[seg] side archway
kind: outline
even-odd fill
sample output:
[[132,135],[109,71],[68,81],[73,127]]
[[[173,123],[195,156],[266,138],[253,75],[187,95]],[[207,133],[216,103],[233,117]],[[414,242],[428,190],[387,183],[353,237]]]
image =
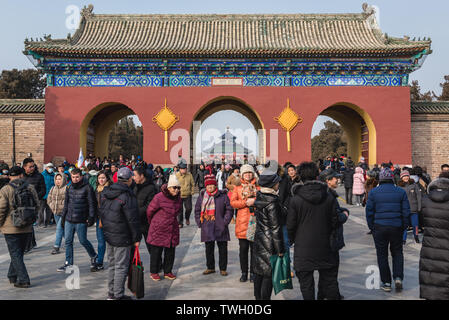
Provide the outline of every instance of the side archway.
[[323,110],[320,114],[331,118],[340,124],[346,134],[348,141],[348,147],[347,151],[348,155],[356,162],[363,156],[369,165],[373,165],[377,163],[377,144],[376,140],[377,135],[374,123],[368,113],[358,106],[347,102],[339,102]]
[[110,132],[118,121],[123,118],[131,115],[135,115],[135,112],[127,106],[123,104],[114,102],[108,102],[99,105],[94,108],[87,114],[82,123],[80,130],[80,145],[84,155],[91,153],[98,157],[104,158],[103,157],[108,156],[109,136]]

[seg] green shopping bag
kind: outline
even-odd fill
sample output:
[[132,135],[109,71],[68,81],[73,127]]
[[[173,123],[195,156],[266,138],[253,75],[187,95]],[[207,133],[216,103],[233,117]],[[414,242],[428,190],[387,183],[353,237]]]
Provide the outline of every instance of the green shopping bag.
[[276,296],[280,292],[285,289],[293,289],[292,278],[291,280],[290,261],[289,254],[285,254],[281,257],[277,255],[270,256],[270,261],[272,269],[272,278],[273,286]]

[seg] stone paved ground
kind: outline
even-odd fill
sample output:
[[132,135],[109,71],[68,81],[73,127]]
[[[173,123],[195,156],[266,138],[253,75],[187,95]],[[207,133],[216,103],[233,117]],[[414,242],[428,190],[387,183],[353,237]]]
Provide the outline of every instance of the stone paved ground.
[[[149,278],[149,255],[143,242],[140,248],[145,268],[145,299],[159,300],[163,299],[172,300],[253,300],[253,285],[249,282],[239,283],[240,274],[238,252],[238,242],[234,235],[234,225],[229,226],[232,240],[229,244],[228,276],[224,277],[217,273],[205,276],[201,274],[206,267],[205,262],[204,244],[200,243],[200,233],[196,225],[192,224],[181,229],[181,244],[177,247],[174,272],[178,277],[174,282],[166,279],[156,283]],[[6,276],[9,265],[9,256],[3,236],[0,236],[0,299],[18,300],[23,299],[44,300],[51,299],[68,300],[105,299],[107,292],[107,261],[105,262],[106,270],[91,274],[88,255],[75,238],[75,264],[80,268],[80,289],[70,290],[66,289],[66,279],[70,275],[56,272],[56,269],[64,263],[64,254],[52,255],[50,253],[54,239],[55,227],[35,228],[38,247],[24,257],[33,286],[28,289],[21,289],[11,286]],[[369,274],[365,273],[366,268],[377,263],[372,237],[366,234],[367,229],[364,217],[364,209],[353,206],[347,206],[351,211],[350,219],[345,225],[345,238],[346,246],[341,252],[341,261],[339,277],[340,290],[347,300],[406,300],[419,299],[418,265],[420,245],[413,242],[411,233],[404,249],[405,261],[405,271],[404,290],[399,293],[386,293],[380,290],[367,290],[364,284]],[[302,300],[297,279],[294,277],[294,289],[283,291],[272,299]],[[88,238],[96,248],[95,227],[90,227],[88,233]],[[218,270],[218,253],[216,253],[216,260]]]

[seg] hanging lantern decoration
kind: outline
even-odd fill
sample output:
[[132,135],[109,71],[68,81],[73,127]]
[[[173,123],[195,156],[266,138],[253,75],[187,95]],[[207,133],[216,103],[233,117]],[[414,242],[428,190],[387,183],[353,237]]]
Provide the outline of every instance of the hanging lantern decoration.
[[300,123],[304,120],[295,113],[290,107],[289,99],[287,97],[287,107],[283,110],[279,116],[274,118],[274,120],[278,122],[283,129],[286,130],[287,146],[287,148],[288,152],[292,152],[291,151],[290,130],[291,132],[299,122]]
[[168,152],[168,131],[178,120],[179,122],[179,117],[174,114],[167,106],[166,97],[165,100],[164,106],[152,120],[154,122],[156,122],[161,129],[164,130],[164,151]]

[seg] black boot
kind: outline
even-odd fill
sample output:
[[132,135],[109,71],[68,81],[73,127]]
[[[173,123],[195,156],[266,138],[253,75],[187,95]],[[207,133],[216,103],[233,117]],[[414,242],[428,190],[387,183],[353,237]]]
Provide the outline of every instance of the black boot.
[[417,235],[415,236],[414,237],[416,243],[420,243],[419,236]]
[[250,273],[250,283],[253,283],[255,278],[255,277],[254,273]]
[[242,275],[240,279],[240,282],[246,282],[248,279],[248,274],[246,273],[242,273]]

